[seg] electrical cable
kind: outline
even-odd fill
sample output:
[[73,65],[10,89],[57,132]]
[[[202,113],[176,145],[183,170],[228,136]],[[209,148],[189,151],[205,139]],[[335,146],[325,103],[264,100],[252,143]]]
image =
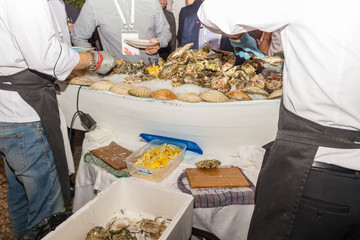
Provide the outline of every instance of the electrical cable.
[[56,80],[57,78],[55,70],[57,64],[59,60],[62,53],[62,45],[60,44],[59,43],[60,47],[60,52],[58,57],[55,63],[53,69],[53,73]]
[[73,125],[77,116],[78,116],[80,112],[79,109],[79,94],[80,90],[82,87],[82,86],[81,84],[77,92],[76,110],[77,110],[74,114],[72,118],[70,126],[68,136],[69,134],[69,140],[71,144],[72,138],[72,133]]

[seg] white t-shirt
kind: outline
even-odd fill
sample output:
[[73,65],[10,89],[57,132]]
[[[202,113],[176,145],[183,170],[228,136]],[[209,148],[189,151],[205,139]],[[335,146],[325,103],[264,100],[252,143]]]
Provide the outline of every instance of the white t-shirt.
[[[9,0],[2,0],[0,3],[0,34],[1,38],[0,51],[2,57],[0,59],[0,76],[10,75],[19,72],[28,68],[50,75],[54,76],[54,71],[58,79],[63,80],[68,76],[79,61],[79,55],[64,42],[60,43],[56,37],[50,11],[49,6],[47,1]],[[0,122],[24,122],[39,121],[39,116],[16,92],[0,90]]]
[[[231,35],[255,29],[270,32],[283,28],[281,32],[282,42],[285,58],[283,77],[283,101],[286,108],[300,116],[325,126],[354,130],[360,130],[360,46],[358,42],[360,38],[360,16],[358,12],[358,0],[348,0],[345,5],[342,1],[328,0],[319,0],[315,1],[305,0],[276,0],[272,1],[260,0],[255,2],[244,0],[227,0],[219,4],[219,0],[205,0],[198,11],[198,17],[205,26],[216,29]],[[330,149],[320,147],[315,160],[334,164],[344,167],[360,170],[360,150]]]

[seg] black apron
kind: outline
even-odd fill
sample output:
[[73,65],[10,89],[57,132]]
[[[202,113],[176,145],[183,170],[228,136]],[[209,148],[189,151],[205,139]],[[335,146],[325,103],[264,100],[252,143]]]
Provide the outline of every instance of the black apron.
[[[64,204],[67,205],[71,199],[68,167],[66,158],[63,138],[60,126],[60,121],[58,105],[56,95],[56,91],[54,81],[56,80],[52,76],[46,75],[30,69],[25,70],[9,76],[0,76],[0,89],[10,91],[16,91],[38,114],[41,120],[42,125],[53,154],[55,165],[57,170],[57,174],[60,182]],[[13,84],[4,84],[4,82],[10,82]]]
[[299,203],[304,187],[305,183],[319,146],[334,148],[351,149],[360,148],[360,132],[322,126],[299,116],[287,110],[281,102],[279,117],[278,130],[275,141],[263,146],[266,150],[257,183],[256,190],[256,203],[248,235],[248,240],[285,240],[289,238],[296,215]]

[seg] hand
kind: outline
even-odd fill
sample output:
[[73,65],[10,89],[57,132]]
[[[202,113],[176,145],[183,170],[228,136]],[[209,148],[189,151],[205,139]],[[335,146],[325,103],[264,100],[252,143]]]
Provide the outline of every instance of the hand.
[[116,61],[114,56],[109,53],[105,51],[95,51],[95,60],[96,65],[95,72],[99,73],[100,74],[105,74],[109,72],[116,64]]
[[157,53],[160,48],[159,46],[159,42],[157,38],[153,38],[149,39],[149,42],[157,42],[158,44],[154,46],[150,46],[145,49],[145,52],[149,55],[153,55]]
[[254,54],[256,57],[263,58],[265,55],[258,49],[257,44],[255,39],[250,36],[246,32],[246,35],[244,39],[239,42],[235,42],[234,40],[230,39],[230,42],[234,49],[235,54],[243,58],[248,59],[251,57],[250,53]]
[[70,33],[73,29],[74,27],[74,24],[72,23],[68,23],[68,29]]

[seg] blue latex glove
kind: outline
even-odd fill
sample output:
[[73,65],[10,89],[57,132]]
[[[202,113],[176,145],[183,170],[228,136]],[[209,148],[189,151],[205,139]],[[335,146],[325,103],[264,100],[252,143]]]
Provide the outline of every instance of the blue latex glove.
[[116,62],[115,57],[111,54],[105,51],[95,51],[96,58],[95,61],[97,66],[95,72],[99,73],[100,74],[105,74],[109,72],[116,64]]
[[255,39],[247,34],[246,34],[245,38],[240,42],[235,42],[230,39],[230,42],[234,49],[235,54],[247,60],[247,59],[251,58],[251,55],[249,53],[249,52],[253,53],[256,57],[263,58],[265,55],[257,48],[257,44]]

